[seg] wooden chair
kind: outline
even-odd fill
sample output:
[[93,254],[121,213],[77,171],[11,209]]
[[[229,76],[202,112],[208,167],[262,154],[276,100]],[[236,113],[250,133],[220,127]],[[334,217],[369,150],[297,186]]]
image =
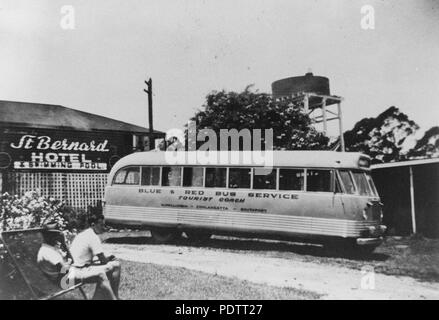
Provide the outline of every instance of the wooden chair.
[[[0,239],[4,245],[11,259],[17,270],[23,278],[34,299],[44,300],[53,299],[73,290],[78,289],[84,299],[88,298],[82,287],[83,283],[76,284],[66,289],[62,289],[59,284],[55,283],[51,280],[42,272],[37,263],[37,258],[38,252],[43,242],[42,228],[37,228],[33,229],[19,230],[0,232]],[[58,231],[60,241],[69,256],[71,255],[65,243],[64,235]]]

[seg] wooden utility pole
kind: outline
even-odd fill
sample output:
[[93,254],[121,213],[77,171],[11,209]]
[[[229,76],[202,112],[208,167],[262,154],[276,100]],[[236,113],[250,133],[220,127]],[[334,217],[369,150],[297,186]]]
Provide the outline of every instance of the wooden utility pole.
[[144,82],[146,84],[148,89],[144,89],[144,90],[148,95],[148,105],[149,135],[149,150],[151,150],[155,147],[153,123],[153,113],[152,88],[152,80],[150,77],[149,80]]

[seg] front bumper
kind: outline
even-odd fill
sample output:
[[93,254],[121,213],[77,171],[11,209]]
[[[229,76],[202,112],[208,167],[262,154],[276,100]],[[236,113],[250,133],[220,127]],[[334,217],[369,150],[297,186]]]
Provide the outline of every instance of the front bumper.
[[387,229],[387,227],[383,225],[378,225],[374,226],[369,226],[367,229],[367,237],[379,237],[383,236],[385,232]]
[[383,238],[382,237],[378,237],[376,238],[360,238],[356,239],[357,246],[358,245],[362,246],[365,245],[379,245],[383,242]]
[[367,232],[364,233],[363,237],[358,238],[356,241],[358,245],[377,245],[381,244],[383,240],[383,236],[387,228],[386,226],[382,225],[379,225],[375,226],[370,226],[367,228]]

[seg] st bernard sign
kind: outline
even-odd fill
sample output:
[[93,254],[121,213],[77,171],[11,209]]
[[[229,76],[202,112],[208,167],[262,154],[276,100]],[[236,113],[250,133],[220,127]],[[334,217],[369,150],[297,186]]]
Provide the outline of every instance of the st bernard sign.
[[16,141],[11,141],[9,147],[26,155],[26,159],[14,161],[14,169],[40,169],[73,170],[78,170],[107,171],[107,162],[101,161],[108,158],[109,148],[109,143],[107,139],[95,140],[85,137],[81,138],[84,140],[66,138],[60,139],[56,139],[47,135],[38,135],[24,134]]

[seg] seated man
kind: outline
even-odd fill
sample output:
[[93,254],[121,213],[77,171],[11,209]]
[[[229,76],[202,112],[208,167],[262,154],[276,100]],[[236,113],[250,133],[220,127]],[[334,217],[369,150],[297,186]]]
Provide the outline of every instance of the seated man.
[[[113,290],[110,282],[108,278],[107,273],[115,267],[109,265],[100,270],[92,270],[94,271],[87,276],[82,270],[78,271],[78,268],[72,267],[72,260],[67,258],[67,253],[62,250],[62,244],[59,240],[60,235],[58,231],[54,231],[55,226],[46,225],[46,229],[42,233],[44,242],[39,250],[37,257],[37,262],[40,268],[47,277],[62,288],[66,290],[69,286],[80,282],[97,284],[93,299],[102,298],[117,299],[117,297]],[[112,264],[119,265],[115,260]]]
[[[118,299],[118,292],[120,280],[120,262],[114,259],[114,256],[106,257],[103,252],[102,244],[98,236],[105,231],[104,216],[101,214],[91,216],[88,220],[89,227],[77,235],[72,242],[70,249],[73,259],[73,263],[71,272],[75,279],[85,282],[94,282],[98,281],[98,285],[95,292],[95,298],[98,294],[102,293],[112,299]],[[94,263],[95,256],[99,259],[99,264]]]

